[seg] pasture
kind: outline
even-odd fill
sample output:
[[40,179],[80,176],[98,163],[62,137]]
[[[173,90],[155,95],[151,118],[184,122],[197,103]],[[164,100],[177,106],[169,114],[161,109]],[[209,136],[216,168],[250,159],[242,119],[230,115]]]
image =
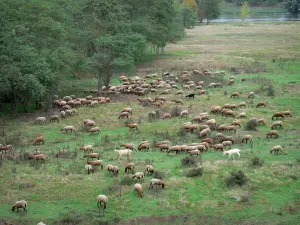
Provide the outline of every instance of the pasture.
[[[135,99],[149,97],[153,99],[158,96],[154,93],[141,96],[122,94],[110,96],[111,102],[103,106],[77,108],[78,115],[60,119],[60,123],[49,123],[50,116],[59,113],[59,108],[53,108],[46,113],[41,111],[12,118],[8,116],[2,116],[0,135],[0,144],[13,144],[15,157],[3,156],[0,166],[0,224],[5,221],[15,224],[34,224],[42,221],[47,224],[184,224],[297,224],[300,218],[300,137],[300,119],[299,115],[300,107],[300,26],[296,23],[260,23],[243,26],[237,24],[216,24],[198,27],[187,31],[187,36],[181,41],[167,46],[166,55],[157,57],[153,61],[140,64],[137,68],[137,75],[142,76],[156,72],[160,78],[162,73],[168,71],[179,78],[178,87],[183,84],[180,77],[183,71],[188,71],[192,81],[205,81],[203,89],[208,94],[198,95],[199,90],[183,89],[185,95],[175,96],[177,89],[172,89],[172,94],[162,95],[169,100],[180,99],[184,101],[183,105],[177,105],[169,101],[165,102],[161,108],[156,108],[150,104],[144,106]],[[195,178],[185,176],[191,167],[181,165],[181,161],[187,154],[168,154],[152,147],[157,141],[170,140],[171,146],[198,143],[204,138],[199,138],[199,132],[186,132],[180,127],[200,113],[210,112],[212,105],[237,104],[245,101],[248,106],[233,111],[237,117],[241,112],[246,112],[247,119],[241,119],[241,128],[237,128],[237,133],[233,135],[235,142],[232,148],[238,148],[242,150],[240,159],[228,160],[228,155],[210,150],[195,158],[203,169],[203,175]],[[144,198],[138,198],[133,192],[133,184],[127,185],[131,179],[125,179],[124,167],[127,162],[126,158],[117,159],[114,150],[124,143],[134,143],[136,147],[142,140],[148,140],[151,146],[149,151],[134,151],[132,161],[136,172],[143,172],[146,165],[152,164],[167,186],[163,189],[148,190],[149,182],[154,176],[146,176],[142,183],[144,190]],[[78,97],[84,97],[88,94],[81,93],[81,89],[95,89],[97,84],[94,78],[77,80],[71,76],[61,84],[59,97],[74,94]],[[84,168],[87,160],[79,147],[83,145],[92,145],[104,163],[104,170],[98,169],[93,173],[88,175]],[[294,117],[285,117],[277,139],[266,139],[265,134],[271,130],[272,116],[275,112],[291,110]],[[228,187],[225,182],[231,171],[243,170],[248,179],[247,184],[240,186]],[[183,110],[189,110],[189,115],[185,117],[174,116],[170,119],[149,119],[148,114],[153,110],[174,115]],[[36,149],[48,155],[45,164],[27,160],[26,155]],[[251,117],[264,118],[267,124],[258,126],[256,131],[249,131],[244,128]],[[11,208],[14,202],[23,199],[28,200],[28,212],[12,213]],[[84,119],[93,119],[101,130],[100,134],[89,134],[83,124]],[[193,70],[204,70],[216,71],[225,70],[226,76],[193,75]],[[223,124],[229,125],[236,119],[209,113],[210,118],[216,120],[218,125]],[[106,211],[97,208],[96,197],[100,194],[105,194],[109,199]],[[118,119],[119,114],[124,107],[131,107],[133,112],[129,119]],[[110,175],[105,167],[108,163],[119,167],[120,171],[117,177]],[[284,154],[277,155],[269,154],[273,145],[282,145]],[[75,126],[78,132],[69,134],[59,131],[67,125]],[[253,145],[241,143],[241,138],[249,133],[253,138]],[[42,135],[46,138],[44,145],[33,146],[34,139]],[[257,156],[265,163],[260,167],[253,166],[250,160]],[[65,148],[70,152],[67,156],[55,158],[56,151]],[[131,131],[125,126],[126,122],[138,123],[140,129]],[[47,120],[46,124],[34,124],[37,116],[45,116]],[[211,82],[221,82],[224,88],[207,88]],[[261,101],[268,101],[267,107],[256,108],[256,104]],[[230,94],[236,91],[240,93],[240,98],[230,98]],[[189,93],[196,93],[195,99],[184,98]],[[232,85],[228,85],[231,76],[235,76],[236,82]],[[114,77],[112,85],[120,85],[119,78]],[[255,94],[255,98],[249,100],[248,95],[252,90]],[[214,137],[218,131],[213,130],[209,136]],[[158,89],[158,94],[162,92],[164,89]]]

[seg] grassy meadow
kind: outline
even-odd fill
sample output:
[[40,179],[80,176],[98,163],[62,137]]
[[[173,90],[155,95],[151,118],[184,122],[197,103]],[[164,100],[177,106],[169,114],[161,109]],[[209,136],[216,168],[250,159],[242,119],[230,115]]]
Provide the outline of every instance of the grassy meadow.
[[[134,96],[121,95],[112,98],[111,104],[94,108],[83,107],[78,109],[79,115],[62,119],[59,123],[33,124],[37,116],[49,116],[58,112],[58,108],[48,112],[39,111],[28,115],[22,114],[15,118],[4,116],[0,122],[0,143],[13,144],[18,157],[14,160],[5,159],[0,161],[0,222],[8,221],[13,224],[31,225],[41,221],[47,224],[76,224],[80,225],[103,224],[269,224],[298,224],[300,217],[300,118],[298,113],[300,109],[300,24],[287,22],[281,23],[231,24],[215,24],[197,27],[187,31],[187,36],[181,41],[167,46],[165,55],[137,66],[137,74],[172,72],[176,75],[180,75],[182,71],[208,68],[213,71],[226,70],[226,77],[212,77],[192,76],[195,81],[205,80],[204,89],[209,91],[207,95],[196,96],[194,100],[174,95],[176,90],[170,95],[166,95],[167,99],[183,98],[185,103],[176,107],[188,110],[190,114],[186,119],[177,117],[170,119],[149,121],[148,113],[152,111],[170,112],[177,106],[169,101],[160,109],[140,105]],[[187,155],[172,155],[152,149],[148,152],[135,151],[132,161],[135,165],[135,172],[144,171],[145,165],[151,164],[161,173],[166,184],[166,188],[162,190],[147,190],[151,176],[146,176],[143,183],[144,191],[144,198],[138,198],[133,193],[132,185],[121,185],[124,175],[124,165],[128,162],[124,157],[117,161],[113,151],[122,143],[133,143],[137,145],[143,140],[148,140],[151,144],[168,138],[173,145],[200,142],[198,133],[185,133],[180,130],[182,124],[202,112],[209,112],[212,105],[219,105],[246,102],[247,108],[235,111],[235,115],[245,111],[247,115],[235,136],[237,143],[232,148],[242,148],[241,159],[229,160],[220,152],[210,151],[202,155],[202,167],[204,172],[202,177],[192,178],[184,176],[190,168],[182,166],[180,160]],[[88,176],[84,169],[86,161],[78,147],[83,144],[92,144],[95,152],[99,152],[105,164],[117,165],[120,169],[119,177],[111,177],[104,168]],[[78,80],[70,76],[60,87],[60,96],[74,94],[83,98],[82,89],[95,89],[97,85],[96,79],[92,78]],[[292,110],[293,117],[284,119],[284,128],[279,130],[279,139],[266,139],[265,134],[270,130],[272,113],[283,110]],[[119,112],[126,106],[133,108],[133,114],[130,120],[139,123],[139,131],[130,131],[124,126],[125,120],[118,120]],[[225,181],[231,171],[242,170],[248,178],[248,182],[243,186],[227,187]],[[31,152],[37,149],[49,156],[44,166],[22,158],[26,152]],[[82,121],[87,118],[93,119],[101,129],[101,135],[91,135],[86,132]],[[246,131],[245,126],[248,119],[255,116],[266,119],[266,125],[259,125],[257,131]],[[28,213],[13,213],[10,208],[14,202],[22,199],[28,200]],[[103,193],[109,197],[108,208],[104,212],[96,207],[96,196]],[[246,134],[251,134],[255,140],[253,146],[240,144],[240,137]],[[273,145],[283,145],[285,154],[276,156],[269,153]],[[229,124],[234,120],[220,115],[209,115],[220,124]],[[66,125],[74,125],[79,131],[75,134],[65,134],[59,130]],[[63,148],[68,148],[71,153],[68,157],[56,158],[54,153]],[[265,161],[263,167],[253,167],[249,161],[256,156]],[[40,134],[46,138],[45,144],[37,147],[31,145]],[[223,82],[224,88],[207,89],[209,82]],[[264,87],[271,84],[274,88],[276,96],[269,96]],[[240,99],[230,99],[230,93],[238,90],[241,94]],[[259,101],[268,101],[267,108],[254,108]],[[227,86],[229,78],[234,75],[238,81],[232,86]],[[247,98],[249,91],[255,91],[256,97],[252,100]],[[233,196],[242,197],[243,201],[234,200]],[[154,94],[150,94],[144,97],[156,98]],[[119,84],[117,76],[112,83]],[[194,90],[185,90],[186,95]],[[246,82],[241,82],[241,78],[246,78]],[[223,95],[226,90],[229,95]]]

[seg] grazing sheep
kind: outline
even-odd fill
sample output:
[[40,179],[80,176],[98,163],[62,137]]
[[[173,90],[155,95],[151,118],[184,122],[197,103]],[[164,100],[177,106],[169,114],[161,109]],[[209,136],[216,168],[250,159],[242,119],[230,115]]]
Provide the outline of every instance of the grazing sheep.
[[73,114],[73,110],[70,109],[65,111],[66,116],[72,116]]
[[61,131],[65,131],[67,134],[69,130],[71,132],[69,133],[76,132],[76,130],[74,126],[65,126],[65,127],[61,129]]
[[153,111],[149,113],[148,117],[151,118],[156,118],[157,114],[155,111]]
[[63,119],[64,117],[65,119],[66,115],[65,111],[61,111],[60,114]]
[[31,155],[30,154],[29,159],[40,160],[44,162],[45,165],[45,159],[48,157],[44,154],[38,154],[36,155]]
[[142,172],[137,172],[131,177],[134,179],[143,180],[144,178],[144,173]]
[[235,97],[239,98],[240,97],[240,93],[238,92],[233,92],[230,97],[230,98]]
[[248,97],[249,98],[254,98],[255,96],[254,97],[254,92],[249,92]]
[[93,134],[91,133],[99,133],[97,134],[101,133],[100,128],[98,127],[94,127],[90,129],[86,132]]
[[243,112],[242,113],[241,112],[237,118],[238,119],[245,119],[246,118],[246,114],[247,113]]
[[84,153],[91,152],[89,153],[93,152],[93,146],[91,145],[84,145],[86,146],[82,146],[81,145],[80,150],[84,151]]
[[91,107],[98,107],[99,105],[98,101],[92,101],[90,104]]
[[100,154],[98,153],[90,153],[86,155],[84,155],[84,157],[91,158],[97,158],[99,161],[100,157]]
[[285,117],[292,117],[292,113],[291,110],[287,110],[289,111],[284,111],[282,112]]
[[52,115],[50,118],[50,122],[55,122],[55,120],[58,124],[59,122],[59,116],[57,115]]
[[121,112],[118,118],[119,119],[123,118],[127,118],[128,119],[130,114],[128,113],[130,112]]
[[232,142],[230,141],[223,141],[222,144],[224,147],[229,146],[231,149],[232,145]]
[[101,160],[96,160],[92,161],[88,161],[87,163],[88,165],[92,165],[93,167],[100,166],[102,170],[103,168],[103,161]]
[[203,130],[199,133],[200,138],[202,138],[208,136],[210,134],[211,130],[210,128],[207,128]]
[[165,185],[163,181],[160,179],[154,178],[150,180],[150,182],[149,189],[153,189],[154,186],[161,186],[163,189],[165,186]]
[[103,202],[104,209],[106,209],[108,201],[108,198],[104,195],[98,195],[97,198],[97,207],[100,208]]
[[231,132],[236,133],[237,129],[236,130],[236,126],[234,126],[230,125],[232,126],[227,126],[227,132]]
[[201,155],[201,154],[200,150],[196,149],[198,150],[193,150],[188,152],[188,154],[190,154],[192,156],[196,155],[197,156]]
[[272,130],[270,131],[266,134],[266,138],[273,138],[271,137],[278,138],[279,136],[278,131],[276,130]]
[[216,130],[219,131],[226,131],[227,130],[227,126],[225,125],[219,125]]
[[235,118],[234,112],[231,110],[224,110],[222,113],[222,115],[227,117],[231,117]]
[[125,166],[125,173],[129,172],[130,170],[130,172],[134,170],[134,163],[127,163]]
[[271,154],[274,152],[275,155],[278,155],[279,153],[283,153],[283,149],[282,146],[278,145],[275,146],[274,145],[270,151],[270,155]]
[[[210,146],[211,145],[207,142],[202,142],[204,141],[200,142],[198,146],[197,145],[198,149],[198,150],[203,151],[201,150],[206,151],[207,151]],[[205,148],[205,149],[202,147],[199,146],[204,146]]]
[[114,150],[114,153],[116,153],[119,161],[120,159],[120,157],[124,155],[125,156],[127,156],[127,158],[131,159],[133,152],[133,151],[129,149],[126,149],[122,150]]
[[141,151],[144,149],[147,149],[149,152],[150,147],[150,143],[149,145],[148,141],[140,143],[139,147],[138,145],[138,150]]
[[233,160],[234,158],[234,154],[237,154],[238,156],[238,160],[240,158],[240,154],[241,150],[237,149],[233,149],[231,150],[225,151],[223,152],[223,156],[227,154],[229,155],[229,159],[228,157],[229,160],[232,154],[233,156]]
[[195,94],[189,94],[184,97],[189,98],[193,98],[194,100]]
[[179,90],[174,94],[176,95],[180,95],[184,94],[183,90]]
[[182,112],[181,110],[180,117],[186,116],[190,115],[189,114],[188,110],[183,110]]
[[134,193],[136,193],[137,192],[140,198],[141,197],[142,199],[143,195],[143,189],[141,184],[137,183],[135,184],[134,185]]
[[174,103],[183,105],[183,103],[184,103],[182,99],[175,99],[171,101],[174,102]]
[[39,123],[37,124],[44,123],[45,125],[46,121],[46,118],[44,117],[37,117],[35,121],[35,123]]
[[212,114],[216,113],[220,113],[222,109],[222,107],[220,106],[212,106],[211,109],[210,113],[214,113]]
[[211,149],[212,147],[215,151],[219,151],[217,150],[222,151],[224,150],[224,147],[222,143],[220,144],[216,144],[211,146]]
[[129,128],[129,130],[133,130],[134,129],[138,130],[138,124],[136,123],[132,123],[134,124],[128,124],[125,126]]
[[151,165],[146,165],[145,169],[145,173],[149,174],[147,175],[151,174],[151,176],[154,172],[155,171],[153,166]]
[[243,135],[241,142],[244,143],[244,142],[248,143],[249,140],[249,143],[253,143],[253,139],[251,135],[245,135],[244,137]]
[[231,141],[234,145],[234,140],[232,136],[222,136],[220,141],[222,142],[225,141]]
[[274,128],[281,128],[282,130],[283,126],[283,122],[281,121],[276,121],[272,124],[271,129],[274,130]]
[[57,156],[67,155],[68,151],[69,150],[63,149],[61,150],[59,150],[56,154],[57,159],[59,157]]
[[246,102],[242,102],[240,103],[239,103],[237,107],[239,108],[243,108],[241,107],[246,108]]
[[90,119],[85,119],[84,121],[84,125],[85,127],[92,126],[92,127],[96,126],[96,122]]
[[21,201],[16,201],[13,206],[12,209],[13,213],[14,212],[16,208],[17,213],[19,208],[23,208],[24,212],[26,211],[27,213],[27,210],[28,206],[27,201],[23,200],[19,200]]
[[37,145],[44,144],[44,136],[39,136],[41,137],[36,138],[34,144],[32,145]]
[[214,119],[209,119],[211,120],[207,120],[205,123],[207,126],[208,124],[211,129],[215,129],[216,127],[216,120]]
[[238,121],[233,121],[231,124],[231,125],[236,126],[237,126],[241,127],[240,122],[241,121],[236,120]]
[[272,120],[275,119],[277,120],[279,118],[284,118],[284,116],[283,112],[277,112],[272,116]]
[[120,147],[125,147],[127,149],[135,150],[135,145],[133,144],[121,144]]
[[262,101],[258,103],[257,102],[256,108],[264,106],[262,107],[265,107],[267,106],[267,103],[268,102]]
[[93,169],[92,165],[88,165],[90,164],[86,165],[85,164],[85,169],[88,173],[89,174],[94,172],[94,167]]
[[172,118],[172,114],[170,113],[164,113],[161,118],[162,119],[167,119]]
[[262,124],[265,125],[266,123],[264,119],[262,118],[257,120],[258,124]]
[[132,116],[132,109],[128,107],[126,108],[125,108],[120,112],[122,113],[123,112],[127,112],[131,114]]

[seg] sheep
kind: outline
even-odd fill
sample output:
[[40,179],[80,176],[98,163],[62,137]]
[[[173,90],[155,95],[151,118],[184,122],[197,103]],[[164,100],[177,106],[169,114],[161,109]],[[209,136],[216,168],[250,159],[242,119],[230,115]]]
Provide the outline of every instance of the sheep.
[[142,172],[137,172],[131,177],[134,179],[143,180],[144,178],[144,173]]
[[135,150],[135,145],[133,144],[121,144],[120,147],[125,147],[127,149]]
[[125,118],[125,116],[128,120],[130,114],[128,113],[130,112],[121,112],[118,118],[118,119]]
[[283,122],[281,121],[276,121],[272,124],[271,129],[274,130],[274,128],[281,128],[282,130],[283,126]]
[[201,154],[200,150],[196,149],[198,150],[193,150],[188,152],[188,154],[190,154],[192,156],[196,155],[197,156]]
[[[204,145],[204,144],[201,143],[196,145],[198,151],[199,149],[201,152],[206,151],[209,146]],[[207,142],[207,144],[208,144],[208,143]]]
[[249,98],[254,98],[254,92],[249,92],[248,97]]
[[237,149],[230,149],[232,150],[225,151],[223,152],[223,156],[227,154],[229,155],[229,159],[228,157],[229,160],[232,154],[233,156],[233,160],[234,158],[234,154],[237,154],[238,156],[238,160],[240,158],[240,154],[241,150]]
[[242,137],[241,142],[244,143],[244,142],[248,143],[249,140],[249,143],[253,143],[253,139],[251,135],[246,135]]
[[264,119],[262,118],[261,118],[257,120],[258,124],[262,124],[265,125],[266,124]]
[[90,104],[91,107],[98,107],[99,105],[98,101],[92,101]]
[[236,126],[237,126],[241,127],[240,122],[239,120],[235,120],[237,121],[233,121],[231,124],[231,125]]
[[222,144],[224,147],[229,146],[231,149],[232,145],[232,142],[230,141],[223,141]]
[[140,143],[139,147],[138,145],[138,150],[141,151],[143,149],[147,149],[149,152],[150,146],[150,145],[147,141],[145,142]]
[[61,129],[61,131],[65,131],[67,134],[69,130],[71,132],[69,133],[76,132],[76,130],[74,126],[65,126],[65,127]]
[[157,114],[155,111],[153,111],[149,113],[148,116],[150,118],[156,118]]
[[132,115],[132,109],[128,107],[126,108],[125,108],[120,112],[122,113],[123,112],[127,112]]
[[41,222],[40,222],[36,225],[47,225],[45,223]]
[[11,145],[6,145],[4,146],[0,144],[0,152],[4,151],[3,152],[5,151],[6,152],[11,152],[13,150],[13,146]]
[[271,154],[274,152],[275,155],[278,155],[279,153],[283,153],[283,149],[282,146],[278,145],[275,146],[274,145],[270,151],[270,155]]
[[69,150],[64,149],[60,150],[56,153],[56,155],[57,159],[59,157],[57,156],[65,155],[69,152],[67,151]]
[[125,166],[125,173],[131,171],[135,170],[134,169],[134,163],[127,163]]
[[238,108],[244,107],[245,108],[246,107],[246,103],[244,102],[242,102],[238,104]]
[[44,123],[45,125],[46,121],[46,118],[44,117],[37,117],[35,121],[35,123],[39,123],[37,124]]
[[176,95],[180,95],[184,94],[183,90],[179,90],[174,94]]
[[278,138],[279,136],[278,131],[276,130],[272,130],[270,131],[266,134],[266,138],[273,138],[271,137]]
[[142,199],[143,195],[143,192],[142,185],[138,183],[134,184],[134,193],[136,193],[137,192],[140,198],[141,197]]
[[28,205],[27,201],[23,200],[19,200],[21,201],[16,201],[12,207],[12,212],[14,212],[16,208],[17,213],[19,208],[23,208],[24,212],[26,211],[27,212]]
[[220,139],[221,142],[226,141],[231,141],[234,145],[234,140],[232,136],[225,136],[221,137],[221,141]]
[[100,154],[98,153],[90,153],[86,155],[84,155],[84,157],[91,158],[97,158],[99,161],[100,157]]
[[180,112],[180,117],[187,116],[189,115],[189,111],[185,110],[184,110]]
[[44,154],[36,154],[38,155],[33,155],[29,156],[29,160],[30,159],[40,160],[44,162],[45,165],[45,159],[48,157]]
[[216,152],[218,150],[223,151],[224,147],[222,143],[220,144],[216,144],[211,146],[211,148],[213,148]]
[[267,102],[263,101],[262,101],[258,103],[257,102],[256,108],[264,106],[265,108],[267,106]]
[[177,146],[172,146],[168,149],[167,153],[174,152],[177,154],[177,153],[181,151],[181,145],[175,145]]
[[84,153],[90,152],[91,154],[93,151],[93,146],[91,145],[84,145],[86,146],[82,146],[81,145],[80,150],[84,151]]
[[52,115],[50,118],[50,122],[55,122],[55,120],[58,124],[59,122],[59,116],[57,115]]
[[272,120],[275,119],[277,120],[279,118],[284,118],[284,116],[283,112],[277,112],[272,116]]
[[189,94],[184,97],[189,98],[193,98],[194,100],[195,94]]
[[91,133],[99,133],[97,134],[101,133],[100,128],[98,127],[94,127],[90,129],[86,132],[93,134]]
[[65,111],[61,111],[60,114],[63,119],[64,117],[65,119],[66,115]]
[[225,125],[219,125],[216,130],[219,131],[223,131],[227,130],[227,126]]
[[235,118],[234,112],[231,110],[224,110],[222,113],[222,115],[228,117],[229,116]]
[[291,110],[287,110],[289,111],[284,111],[282,112],[285,117],[292,117],[292,113]]
[[171,101],[177,104],[182,104],[183,106],[183,102],[184,103],[182,99],[175,99]]
[[85,169],[88,173],[89,174],[94,172],[94,167],[93,169],[92,165],[86,164],[88,165],[85,165],[84,169],[85,167]]
[[100,166],[102,170],[103,168],[103,161],[101,160],[96,160],[92,161],[88,161],[87,163],[88,165],[92,165],[93,167]]
[[127,158],[131,159],[133,152],[133,151],[129,149],[125,149],[123,150],[114,150],[114,153],[116,153],[119,161],[121,159],[119,158],[123,155],[128,157]]
[[134,129],[138,130],[138,124],[136,123],[132,123],[134,124],[128,124],[125,126],[129,128],[129,130],[133,130]]
[[220,106],[212,106],[211,109],[210,113],[220,113],[222,109],[222,107]]
[[84,125],[85,127],[92,126],[92,127],[96,126],[96,122],[92,120],[88,119],[85,119],[84,121]]
[[210,128],[207,128],[203,130],[199,133],[200,138],[205,137],[209,134],[210,134],[211,130]]
[[242,113],[241,112],[237,118],[238,119],[245,119],[246,118],[246,114],[247,113],[243,112]]
[[232,126],[227,126],[227,132],[231,132],[236,133],[237,129],[236,131],[236,127],[231,125]]
[[172,118],[172,114],[170,113],[164,113],[161,118],[164,119]]
[[97,198],[97,207],[100,208],[103,202],[104,209],[106,209],[108,201],[108,198],[104,195],[98,195]]
[[210,144],[213,144],[213,139],[211,138],[206,138],[201,141],[202,142],[206,142]]
[[230,97],[230,98],[235,97],[239,98],[240,97],[240,93],[238,92],[233,92]]
[[164,183],[161,179],[154,178],[150,180],[150,182],[149,189],[153,189],[154,186],[162,186],[160,187],[165,188],[165,184]]
[[208,120],[204,123],[207,125],[210,125],[208,126],[212,129],[216,128],[216,120],[215,119],[212,119]]
[[68,110],[66,110],[65,113],[66,116],[72,116],[73,115],[73,111],[70,109]]
[[154,172],[155,171],[153,166],[151,165],[146,165],[145,169],[145,173],[149,174],[147,175],[151,174],[151,176]]

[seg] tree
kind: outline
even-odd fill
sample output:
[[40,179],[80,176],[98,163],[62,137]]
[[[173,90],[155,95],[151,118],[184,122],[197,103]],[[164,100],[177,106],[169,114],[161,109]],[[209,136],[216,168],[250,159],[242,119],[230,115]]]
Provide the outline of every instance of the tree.
[[285,2],[285,6],[288,11],[293,14],[295,14],[299,13],[300,9],[300,0],[288,0]]
[[196,0],[184,0],[184,5],[188,8],[194,11],[195,12],[197,12],[197,5],[195,1]]
[[194,11],[193,11],[189,8],[184,8],[181,13],[182,15],[182,19],[184,27],[189,29],[194,27],[196,24],[197,17]]
[[215,19],[219,17],[220,13],[220,0],[201,0],[200,3],[199,10],[200,8],[200,17],[206,18],[208,24],[211,19]]
[[246,1],[244,2],[243,3],[241,9],[241,16],[242,24],[243,24],[245,19],[249,17],[250,13],[250,9],[247,1]]

